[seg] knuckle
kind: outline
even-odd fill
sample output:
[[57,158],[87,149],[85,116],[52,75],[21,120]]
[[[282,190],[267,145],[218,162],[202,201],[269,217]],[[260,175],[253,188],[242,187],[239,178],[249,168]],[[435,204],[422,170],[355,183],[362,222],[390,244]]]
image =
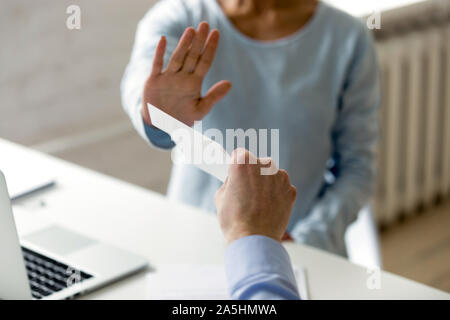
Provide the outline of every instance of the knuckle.
[[173,56],[171,61],[169,62],[175,65],[180,65],[182,63],[182,59],[181,57],[176,55],[177,56]]
[[270,166],[272,162],[272,158],[268,157],[261,157],[263,158],[259,158],[259,161],[261,165],[266,166]]
[[204,56],[202,56],[201,60],[201,64],[205,66],[210,66],[208,65],[212,64],[212,60],[213,62],[212,58]]
[[230,167],[231,174],[234,175],[241,176],[246,169],[247,169],[247,165],[246,164],[232,163],[232,165]]
[[289,192],[292,198],[295,199],[297,196],[297,191],[296,187],[291,185]]
[[232,163],[240,165],[245,164],[249,161],[247,161],[248,156],[248,152],[246,149],[240,148],[236,148],[232,153],[231,155]]
[[298,192],[296,187],[292,185],[291,184],[291,189],[293,194],[296,195],[297,195]]
[[277,174],[279,177],[281,181],[286,182],[286,181],[289,182],[289,176],[285,169],[279,169]]

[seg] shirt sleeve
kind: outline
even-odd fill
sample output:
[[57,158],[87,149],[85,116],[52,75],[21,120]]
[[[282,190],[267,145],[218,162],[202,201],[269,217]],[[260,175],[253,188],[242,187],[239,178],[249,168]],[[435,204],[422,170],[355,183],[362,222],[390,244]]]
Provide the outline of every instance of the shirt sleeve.
[[380,96],[378,66],[373,40],[365,27],[361,33],[339,97],[337,118],[332,132],[333,150],[333,159],[336,163],[335,181],[327,187],[322,195],[314,204],[307,217],[294,225],[291,231],[292,237],[297,241],[335,253],[343,256],[347,255],[345,243],[345,232],[348,226],[355,220],[360,209],[367,204],[371,194],[375,175],[374,162],[379,132],[377,111],[380,103]]
[[141,114],[143,88],[146,80],[150,74],[156,46],[162,35],[166,37],[167,43],[164,61],[166,65],[180,38],[185,29],[189,24],[188,11],[186,7],[185,1],[177,0],[164,0],[157,3],[151,8],[138,24],[133,48],[130,60],[123,76],[121,83],[121,93],[122,105],[140,136],[153,145],[160,148],[169,149],[174,145],[165,133],[156,128],[148,126],[146,127]]
[[225,256],[225,265],[227,280],[231,298],[242,300],[251,300],[299,299],[298,289],[288,253],[279,242],[264,236],[255,235],[245,237],[234,241],[227,249]]

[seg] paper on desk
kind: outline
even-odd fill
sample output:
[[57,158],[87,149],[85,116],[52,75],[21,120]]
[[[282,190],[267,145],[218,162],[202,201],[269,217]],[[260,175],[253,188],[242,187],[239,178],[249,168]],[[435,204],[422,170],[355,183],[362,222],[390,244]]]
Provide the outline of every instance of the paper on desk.
[[[217,265],[201,265],[183,264],[181,265],[160,265],[157,270],[148,274],[146,278],[147,295],[149,299],[160,300],[229,300],[224,266]],[[294,273],[296,278],[300,296],[304,300],[309,300],[307,286],[305,269],[294,265]]]
[[0,157],[0,169],[3,173],[5,177],[8,190],[11,200],[15,200],[16,199],[34,192],[51,186],[55,184],[55,180],[51,173],[34,168],[28,163],[29,159],[13,157],[6,155]]
[[175,143],[179,153],[183,155],[184,160],[180,159],[182,163],[192,164],[200,169],[224,182],[228,174],[228,166],[231,161],[230,157],[220,144],[207,137],[164,112],[151,104],[147,104],[151,120],[153,125],[169,134]]

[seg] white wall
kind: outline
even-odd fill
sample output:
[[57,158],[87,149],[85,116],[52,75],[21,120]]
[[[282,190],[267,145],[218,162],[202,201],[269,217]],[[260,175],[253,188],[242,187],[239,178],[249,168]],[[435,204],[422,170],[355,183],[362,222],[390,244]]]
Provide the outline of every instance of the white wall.
[[[37,1],[21,0],[2,0],[0,4],[0,37],[1,41],[0,58],[0,136],[22,143],[29,144],[41,143],[59,136],[65,136],[84,131],[113,122],[123,121],[125,116],[121,108],[119,86],[120,80],[130,54],[137,22],[156,0],[136,0],[130,1],[108,0],[75,0],[67,1],[41,0]],[[66,9],[71,3],[81,6],[82,29],[78,31],[71,31],[66,28]]]
[[[119,86],[122,75],[129,58],[138,21],[156,1],[152,0],[121,1],[117,0],[37,0],[1,0],[0,8],[0,137],[31,146],[72,162],[160,192],[165,192],[171,167],[170,154],[150,148],[135,132],[121,106]],[[81,7],[81,31],[71,31],[66,28],[66,7],[75,3]]]

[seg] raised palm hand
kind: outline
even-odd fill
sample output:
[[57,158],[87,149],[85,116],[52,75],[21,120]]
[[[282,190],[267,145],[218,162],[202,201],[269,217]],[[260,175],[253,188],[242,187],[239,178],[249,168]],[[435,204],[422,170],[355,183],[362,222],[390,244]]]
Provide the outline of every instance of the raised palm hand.
[[218,30],[209,31],[209,23],[201,22],[197,30],[191,27],[187,28],[180,39],[176,48],[171,56],[166,69],[162,71],[164,64],[164,55],[166,48],[166,38],[162,37],[157,45],[151,73],[144,85],[142,113],[145,122],[151,126],[151,121],[146,104],[150,103],[191,127],[196,120],[201,120],[212,108],[215,104],[227,94],[231,87],[231,82],[223,80],[218,82],[211,87],[203,98],[201,94],[202,82],[213,61],[218,44],[220,34]]

